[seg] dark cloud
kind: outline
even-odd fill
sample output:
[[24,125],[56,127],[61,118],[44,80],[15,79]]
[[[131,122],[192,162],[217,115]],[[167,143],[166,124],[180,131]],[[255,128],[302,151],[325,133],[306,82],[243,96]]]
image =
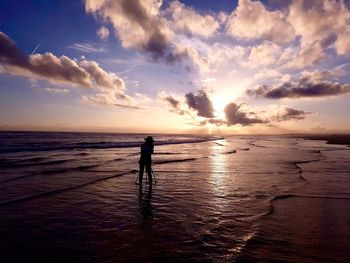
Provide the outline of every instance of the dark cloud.
[[168,35],[164,32],[163,27],[163,22],[156,17],[150,15],[147,11],[144,5],[142,5],[140,1],[121,0],[120,2],[125,15],[125,16],[129,17],[132,22],[136,24],[144,30],[144,32],[148,32],[148,37],[142,44],[142,49],[145,51],[150,53],[154,59],[165,56],[165,54],[170,44],[170,40]]
[[1,63],[7,72],[17,75],[27,75],[31,73],[39,76],[45,78],[58,81],[72,82],[86,87],[91,86],[89,75],[86,71],[80,68],[74,60],[70,60],[68,57],[62,56],[61,59],[56,57],[52,54],[48,53],[41,55],[37,54],[30,56],[25,55],[17,48],[15,44],[8,36],[1,32],[0,33],[0,55]]
[[165,96],[161,97],[161,99],[167,102],[171,107],[170,112],[173,112],[177,114],[182,115],[189,114],[189,112],[182,109],[181,108],[181,102],[169,95],[167,96]]
[[204,126],[209,123],[211,124],[215,124],[217,126],[222,126],[227,125],[227,124],[226,120],[220,119],[211,118],[209,119],[203,120],[198,123],[199,126]]
[[163,98],[163,99],[169,103],[173,108],[178,109],[179,107],[180,102],[171,96],[167,96]]
[[227,123],[226,121],[221,119],[216,119],[212,118],[208,120],[208,123],[218,125],[216,126],[223,125],[227,124]]
[[348,9],[350,9],[350,0],[344,0],[344,2]]
[[203,126],[209,123],[218,126],[230,126],[238,124],[244,126],[248,126],[256,124],[265,124],[271,126],[276,126],[271,123],[280,122],[294,120],[301,120],[305,119],[308,115],[313,113],[301,110],[288,107],[281,108],[277,113],[269,117],[263,118],[260,116],[262,113],[266,113],[266,111],[262,111],[256,112],[252,111],[246,112],[241,108],[241,106],[234,103],[229,103],[225,108],[226,120],[220,119],[212,118],[204,120],[198,123],[198,125]]
[[333,32],[332,32],[328,34],[321,40],[323,41],[320,41],[320,44],[323,49],[327,48],[328,46],[334,43],[337,39],[337,34]]
[[[186,94],[185,96],[188,107],[197,110],[197,115],[203,117],[208,118],[195,123],[195,125],[204,126],[208,124],[213,124],[217,126],[231,126],[236,125],[249,126],[257,124],[273,125],[274,122],[280,122],[294,120],[302,120],[312,113],[298,109],[287,107],[280,108],[277,112],[272,114],[267,111],[259,111],[245,110],[243,107],[246,103],[237,104],[232,102],[226,105],[224,109],[225,119],[215,118],[213,114],[213,108],[211,102],[206,93],[202,89],[195,94],[191,92]],[[171,96],[164,96],[162,99],[168,102],[172,107],[171,111],[180,115],[191,114],[190,112],[180,109],[180,102]]]
[[139,110],[144,108],[136,106],[131,105],[123,104],[116,103],[116,104],[113,105],[119,107],[124,108],[131,109],[135,109]]
[[213,106],[211,101],[208,97],[205,91],[201,90],[200,90],[195,94],[192,92],[185,94],[186,102],[188,106],[192,109],[197,110],[197,115],[203,117],[207,118],[211,118],[214,117],[214,111]]
[[229,103],[225,108],[224,110],[226,119],[226,124],[229,126],[239,124],[243,126],[249,126],[249,125],[266,123],[269,122],[253,115],[243,111],[240,106],[234,103]]
[[0,58],[1,64],[7,64],[20,66],[24,66],[29,64],[28,62],[28,58],[18,50],[15,44],[7,35],[2,32],[0,32]]
[[122,94],[125,89],[124,81],[116,75],[105,71],[94,61],[89,61],[85,60],[78,62],[66,56],[57,57],[51,53],[28,55],[24,54],[19,50],[14,42],[4,33],[0,32],[0,72],[24,76],[32,76],[44,79],[53,82],[63,82],[84,87],[92,87],[96,86],[100,88],[105,88],[113,90]]
[[294,98],[307,98],[318,97],[337,96],[345,94],[350,92],[350,84],[344,84],[336,82],[322,81],[312,81],[312,80],[304,78],[296,82],[286,82],[279,86],[275,87],[262,86],[256,89],[247,90],[247,94],[250,96],[254,96],[263,97],[271,99]]
[[271,117],[271,121],[281,122],[282,121],[297,120],[301,120],[305,119],[307,115],[312,114],[312,112],[307,112],[302,110],[290,108],[291,107],[284,107],[283,109],[278,112],[275,116]]
[[[212,104],[205,91],[199,90],[196,94],[192,92],[185,94],[186,102],[189,108],[197,110],[197,115],[206,118],[195,122],[195,125],[204,126],[208,124],[212,124],[218,126],[231,126],[236,125],[249,126],[257,124],[273,125],[274,122],[280,122],[294,120],[302,120],[312,113],[298,109],[287,107],[280,108],[274,113],[265,110],[261,111],[257,111],[245,109],[246,103],[237,104],[232,102],[226,105],[224,109],[225,119],[216,118],[213,113],[214,112]],[[167,96],[163,96],[162,99],[168,103],[172,107],[171,111],[180,115],[191,114],[189,111],[185,111],[180,108],[181,102],[169,95]]]
[[155,61],[162,60],[168,63],[173,63],[180,62],[187,54],[175,51],[174,46],[172,42],[173,34],[168,24],[160,14],[161,1],[129,0],[84,0],[86,11],[90,13],[96,14],[104,20],[111,22],[123,47],[140,50],[148,54],[151,59]]
[[301,120],[305,119],[307,115],[312,114],[312,112],[307,112],[302,110],[290,108],[291,107],[285,107],[281,109],[275,114],[267,118],[258,117],[262,113],[266,113],[265,111],[255,112],[251,111],[246,113],[241,107],[241,106],[234,103],[229,103],[225,108],[225,112],[226,118],[225,120],[212,118],[199,122],[199,125],[203,126],[209,123],[218,126],[230,126],[238,124],[244,126],[248,126],[256,124],[264,124],[268,125],[273,126],[272,122],[280,122],[294,120]]

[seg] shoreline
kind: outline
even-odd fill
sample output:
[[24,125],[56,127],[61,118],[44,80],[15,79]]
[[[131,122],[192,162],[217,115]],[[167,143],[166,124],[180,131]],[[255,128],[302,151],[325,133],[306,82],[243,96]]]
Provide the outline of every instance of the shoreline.
[[350,147],[350,134],[322,134],[318,135],[304,135],[296,136],[304,139],[315,140],[323,140],[327,141],[327,144],[348,145],[346,146]]

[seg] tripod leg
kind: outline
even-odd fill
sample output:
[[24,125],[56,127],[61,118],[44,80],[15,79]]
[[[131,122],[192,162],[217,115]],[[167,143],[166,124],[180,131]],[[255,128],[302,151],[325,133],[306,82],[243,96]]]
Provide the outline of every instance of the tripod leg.
[[137,173],[137,176],[135,180],[135,183],[136,185],[139,178],[139,173]]
[[154,182],[157,183],[157,181],[153,171],[153,169],[151,169],[152,177],[154,178]]

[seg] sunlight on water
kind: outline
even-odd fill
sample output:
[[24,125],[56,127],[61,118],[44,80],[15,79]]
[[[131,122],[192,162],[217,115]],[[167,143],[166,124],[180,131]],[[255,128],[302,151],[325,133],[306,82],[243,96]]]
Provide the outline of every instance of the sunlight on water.
[[[220,196],[225,195],[228,193],[228,189],[229,185],[227,183],[229,174],[227,169],[228,167],[227,163],[228,159],[228,155],[227,154],[223,154],[223,147],[219,146],[215,144],[211,144],[209,147],[211,152],[211,158],[209,158],[210,165],[211,169],[211,181],[212,189],[216,196]],[[227,140],[220,140],[220,143],[225,144],[223,145],[227,144]],[[232,185],[229,186],[232,187]]]

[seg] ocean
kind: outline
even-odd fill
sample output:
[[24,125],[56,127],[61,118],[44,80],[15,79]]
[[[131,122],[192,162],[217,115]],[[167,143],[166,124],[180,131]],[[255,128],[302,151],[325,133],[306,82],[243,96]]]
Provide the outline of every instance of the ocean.
[[136,184],[140,146],[147,135],[137,134],[71,133],[49,132],[0,132],[0,262],[219,262],[349,262],[350,256],[350,148],[345,145],[332,145],[322,141],[283,136],[247,136],[153,135],[156,142],[153,158],[153,169],[156,183],[151,185],[146,182],[141,186]]

